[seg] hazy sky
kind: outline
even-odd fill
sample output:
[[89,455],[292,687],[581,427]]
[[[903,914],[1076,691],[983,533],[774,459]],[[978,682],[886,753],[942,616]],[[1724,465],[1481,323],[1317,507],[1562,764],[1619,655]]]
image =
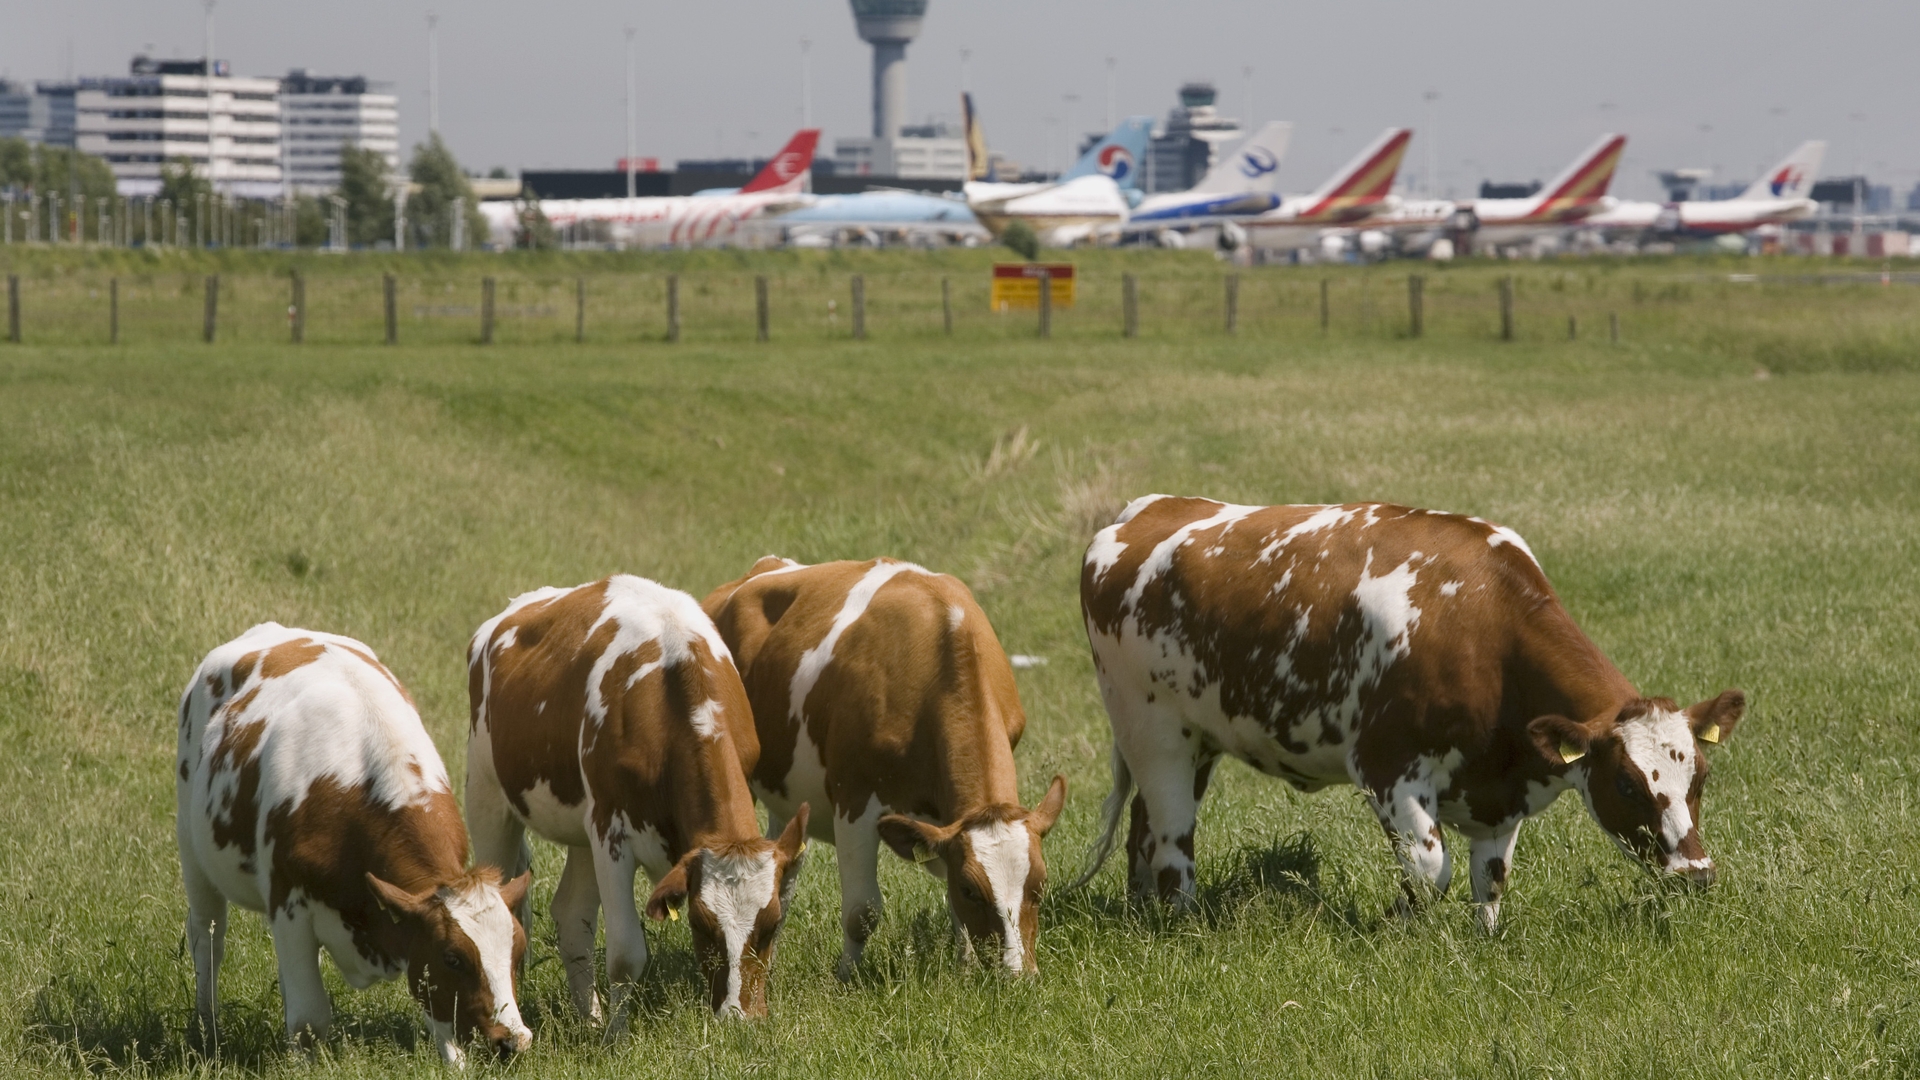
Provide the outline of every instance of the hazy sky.
[[[1711,164],[1720,180],[1747,179],[1806,137],[1830,141],[1827,175],[1862,170],[1904,192],[1920,180],[1920,4],[1912,0],[1848,0],[1819,4],[1756,0],[1626,0],[1579,4],[1484,0],[1341,0],[1337,3],[1108,0],[932,0],[922,37],[909,49],[910,115],[955,117],[963,48],[991,145],[1026,163],[1057,166],[1066,155],[1065,120],[1078,132],[1100,128],[1108,111],[1108,57],[1116,59],[1118,113],[1165,113],[1181,80],[1205,78],[1219,85],[1221,111],[1244,120],[1294,120],[1293,148],[1282,168],[1289,190],[1307,190],[1389,123],[1417,129],[1402,178],[1424,185],[1430,145],[1441,189],[1463,194],[1482,179],[1546,179],[1604,129],[1630,135],[1616,194],[1654,196],[1653,168]],[[440,14],[441,132],[469,167],[609,167],[624,151],[624,26],[638,29],[639,153],[664,159],[769,153],[801,122],[801,38],[811,39],[813,117],[831,139],[869,130],[869,49],[856,38],[846,0],[700,0],[670,5],[604,0],[328,0],[219,0],[215,50],[243,74],[282,74],[291,66],[388,80],[401,98],[403,137],[410,145],[427,130],[427,10]],[[8,0],[0,19],[0,71],[17,79],[123,73],[133,52],[200,56],[203,20],[198,0]]]

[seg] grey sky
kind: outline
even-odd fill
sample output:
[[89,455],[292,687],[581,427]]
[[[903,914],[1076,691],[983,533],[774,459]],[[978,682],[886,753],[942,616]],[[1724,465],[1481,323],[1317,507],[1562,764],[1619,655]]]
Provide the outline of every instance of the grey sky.
[[[1653,167],[1714,164],[1720,180],[1747,179],[1806,137],[1829,139],[1828,175],[1861,169],[1904,192],[1920,180],[1920,2],[1891,0],[1788,4],[1775,0],[1622,0],[1574,5],[1504,0],[1344,0],[1311,4],[1207,0],[1177,4],[1127,0],[932,0],[923,35],[908,52],[911,115],[955,116],[963,48],[971,49],[970,77],[992,145],[1027,163],[1057,166],[1066,155],[1062,119],[1091,131],[1106,118],[1108,56],[1118,59],[1118,112],[1164,114],[1180,80],[1209,77],[1220,87],[1222,112],[1245,120],[1292,119],[1297,127],[1284,171],[1289,190],[1308,190],[1382,127],[1398,123],[1417,128],[1402,178],[1424,182],[1430,130],[1423,91],[1435,90],[1439,186],[1462,194],[1481,179],[1546,179],[1604,129],[1631,136],[1616,194],[1651,197]],[[426,132],[426,10],[439,10],[442,133],[469,167],[609,167],[624,150],[623,25],[639,27],[640,154],[664,159],[771,152],[800,123],[800,38],[812,39],[814,117],[829,139],[868,131],[868,59],[844,0],[708,0],[670,5],[600,0],[328,0],[220,0],[215,50],[243,74],[280,74],[292,66],[389,80],[401,97],[403,137],[410,145]],[[21,78],[87,74],[121,74],[134,51],[199,56],[203,8],[194,0],[6,0],[0,21],[0,70]]]

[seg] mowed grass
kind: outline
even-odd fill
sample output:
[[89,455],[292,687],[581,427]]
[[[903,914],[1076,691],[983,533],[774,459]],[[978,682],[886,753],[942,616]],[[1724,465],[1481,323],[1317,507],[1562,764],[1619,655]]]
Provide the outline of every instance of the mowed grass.
[[[1920,1072],[1920,707],[1920,559],[1920,296],[1904,287],[1724,284],[1724,266],[1571,264],[1523,268],[1523,341],[1494,341],[1493,266],[1430,271],[1460,306],[1407,341],[1401,277],[1348,271],[1335,284],[1380,306],[1318,332],[1318,270],[1244,271],[1242,332],[1229,339],[1216,319],[1220,268],[1203,259],[1091,256],[1087,300],[1043,343],[1023,323],[984,314],[984,255],[899,254],[848,260],[505,260],[396,265],[466,286],[488,272],[549,281],[566,304],[575,271],[634,293],[676,268],[711,287],[771,273],[809,313],[840,296],[837,321],[752,343],[751,292],[666,346],[638,309],[573,345],[570,306],[483,349],[462,336],[379,347],[377,294],[300,348],[263,329],[211,347],[192,340],[198,318],[105,346],[82,319],[87,291],[125,263],[21,262],[29,285],[73,308],[0,355],[0,1072],[441,1075],[405,988],[333,989],[338,1033],[318,1059],[283,1053],[274,963],[261,919],[236,910],[220,989],[228,1059],[214,1066],[184,1050],[193,989],[173,834],[174,702],[204,652],[265,618],[362,637],[410,687],[455,778],[464,774],[466,637],[518,591],[633,571],[701,595],[770,551],[809,561],[891,554],[960,575],[977,593],[1008,649],[1049,659],[1018,677],[1030,727],[1017,755],[1029,800],[1060,770],[1071,782],[1067,812],[1046,845],[1056,883],[1078,866],[1107,786],[1107,738],[1077,607],[1078,560],[1089,535],[1131,496],[1159,490],[1257,502],[1383,499],[1481,514],[1526,535],[1576,618],[1642,689],[1691,702],[1733,685],[1749,692],[1749,717],[1715,757],[1703,822],[1722,880],[1704,895],[1666,889],[1623,860],[1571,795],[1522,831],[1501,933],[1481,934],[1462,894],[1408,921],[1386,916],[1398,875],[1378,827],[1351,788],[1301,796],[1238,765],[1223,766],[1201,815],[1201,911],[1175,919],[1125,902],[1119,856],[1087,891],[1045,903],[1037,980],[1012,982],[954,964],[938,887],[897,860],[883,864],[889,914],[854,985],[837,984],[838,894],[831,847],[817,844],[784,936],[766,1022],[716,1025],[700,1001],[684,922],[659,927],[632,1040],[609,1049],[571,1016],[546,906],[560,868],[555,848],[538,844],[532,964],[523,997],[537,1046],[508,1071],[538,1077],[662,1076],[1878,1076]],[[863,343],[846,339],[845,272],[896,282],[901,297]],[[1124,271],[1167,300],[1138,342],[1120,340],[1111,292]],[[953,340],[939,334],[938,276],[977,291]],[[226,268],[234,295],[285,298],[264,260]],[[311,288],[345,290],[381,267],[340,259]],[[1553,296],[1578,309],[1583,339],[1569,344]],[[1610,308],[1625,313],[1621,345],[1596,332]],[[208,264],[163,267],[188,283]]]

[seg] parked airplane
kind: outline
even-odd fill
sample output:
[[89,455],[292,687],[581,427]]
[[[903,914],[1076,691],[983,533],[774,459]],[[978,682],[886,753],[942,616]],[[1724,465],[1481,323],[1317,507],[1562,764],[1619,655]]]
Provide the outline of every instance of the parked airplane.
[[1013,220],[1021,220],[1034,230],[1044,245],[1067,246],[1092,238],[1098,231],[1126,223],[1130,203],[1124,189],[1138,189],[1139,164],[1147,153],[1152,121],[1150,117],[1129,117],[1083,155],[1077,163],[1056,182],[1003,182],[994,177],[983,133],[970,94],[962,94],[968,152],[968,180],[962,188],[966,201],[982,225],[997,238]]
[[1163,243],[1177,243],[1176,231],[1234,223],[1282,206],[1282,199],[1278,192],[1278,167],[1285,154],[1293,125],[1287,121],[1271,121],[1219,162],[1189,191],[1151,194],[1132,209],[1124,231],[1129,234],[1161,234]]
[[[811,198],[801,192],[820,136],[819,129],[803,129],[744,186],[736,190],[724,189],[692,195],[627,198],[538,200],[538,209],[556,229],[584,223],[603,228],[609,241],[627,246],[648,247],[724,246],[742,241],[744,223],[808,204]],[[511,247],[521,229],[522,203],[490,202],[481,204],[494,243]]]
[[1764,225],[1777,224],[1811,215],[1819,208],[1808,196],[1825,154],[1826,143],[1817,140],[1805,142],[1733,199],[1663,203],[1637,201],[1616,203],[1610,208],[1587,218],[1581,225],[1616,233],[1640,233],[1672,238],[1700,238],[1747,231]]
[[1351,227],[1370,220],[1390,207],[1389,197],[1411,134],[1411,128],[1389,128],[1311,194],[1284,197],[1275,208],[1240,222],[1254,247],[1283,250],[1312,246],[1328,228]]
[[851,194],[814,196],[807,205],[754,219],[750,226],[751,232],[771,234],[793,246],[831,246],[846,238],[858,243],[971,243],[991,238],[960,195],[889,189],[879,189]]
[[1626,143],[1624,135],[1604,134],[1538,193],[1522,198],[1483,198],[1461,201],[1433,199],[1403,200],[1372,222],[1371,227],[1400,236],[1402,249],[1423,250],[1446,229],[1459,228],[1472,233],[1476,242],[1494,247],[1517,244],[1583,224],[1613,204],[1606,194]]

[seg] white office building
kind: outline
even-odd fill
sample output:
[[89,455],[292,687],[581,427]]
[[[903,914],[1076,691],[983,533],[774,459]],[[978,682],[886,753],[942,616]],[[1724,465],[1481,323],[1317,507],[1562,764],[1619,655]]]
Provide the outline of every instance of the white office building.
[[75,143],[75,107],[76,85],[70,82],[38,82],[35,86],[0,78],[0,138],[20,138],[30,143],[71,148]]
[[76,99],[77,148],[104,159],[115,175],[122,195],[151,195],[159,190],[162,166],[184,158],[221,193],[262,199],[282,194],[282,178],[278,79],[232,77],[224,61],[215,61],[211,78],[204,60],[166,61],[135,57],[129,77],[82,79]]
[[286,181],[297,192],[317,194],[336,190],[341,182],[340,157],[342,147],[353,146],[378,152],[385,159],[389,175],[397,173],[399,166],[398,100],[394,95],[370,92],[370,81],[363,77],[319,77],[295,68],[280,84],[280,105]]
[[917,179],[966,180],[967,144],[956,126],[939,123],[904,126],[896,138],[861,137],[836,140],[834,157],[835,173],[841,175],[864,175]]

